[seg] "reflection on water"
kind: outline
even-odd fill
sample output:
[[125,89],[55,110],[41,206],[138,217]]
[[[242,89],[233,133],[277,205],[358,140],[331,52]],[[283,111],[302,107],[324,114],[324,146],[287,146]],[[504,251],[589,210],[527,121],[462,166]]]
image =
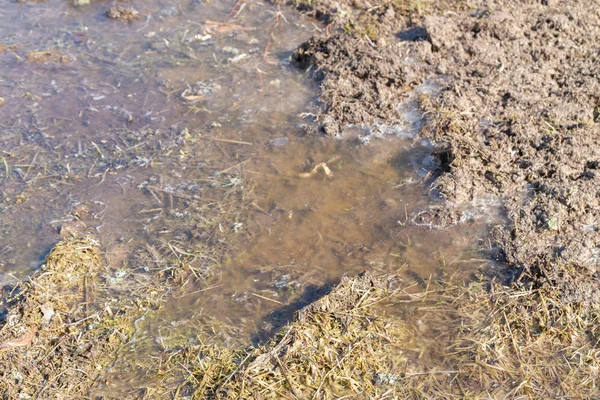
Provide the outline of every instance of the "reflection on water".
[[[106,251],[108,282],[128,278],[144,280],[144,274],[183,259],[194,277],[174,290],[161,310],[140,320],[132,358],[151,356],[173,343],[190,342],[207,329],[200,317],[219,320],[221,332],[209,332],[213,338],[231,346],[263,341],[290,318],[293,312],[322,294],[342,276],[367,269],[398,274],[423,286],[431,276],[441,276],[480,261],[482,225],[469,224],[438,231],[415,225],[410,217],[433,202],[420,182],[435,167],[427,146],[389,128],[376,130],[390,134],[371,139],[368,129],[350,128],[343,140],[304,136],[302,113],[310,113],[314,100],[314,87],[289,62],[289,54],[317,28],[312,22],[277,7],[257,2],[244,2],[240,9],[228,1],[151,0],[139,4],[142,20],[128,24],[108,19],[104,1],[76,8],[64,0],[49,0],[44,3],[11,3],[0,11],[3,24],[0,30],[0,96],[5,101],[0,113],[2,134],[0,138],[0,284],[7,284],[32,272],[50,247],[63,236],[86,230],[98,235]],[[414,101],[399,107],[409,131],[419,124]],[[136,387],[139,378],[118,372],[121,381]]]

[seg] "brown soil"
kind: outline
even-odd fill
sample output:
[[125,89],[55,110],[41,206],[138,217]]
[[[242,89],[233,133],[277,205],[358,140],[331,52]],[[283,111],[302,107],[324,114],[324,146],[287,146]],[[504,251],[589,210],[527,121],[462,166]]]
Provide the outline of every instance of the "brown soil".
[[65,63],[73,62],[73,58],[67,55],[63,55],[59,53],[56,49],[51,49],[49,50],[37,51],[33,51],[26,54],[26,58],[28,62],[33,63],[52,63],[56,62]]
[[421,48],[413,43],[426,40],[426,31],[417,25],[425,12],[434,12],[438,10],[458,10],[466,7],[462,1],[448,3],[444,1],[422,3],[409,1],[383,2],[341,1],[300,1],[296,3],[297,7],[314,15],[329,24],[324,35],[312,38],[297,50],[295,58],[300,67],[308,69],[320,84],[322,107],[316,116],[317,122],[315,128],[329,135],[338,135],[348,124],[359,125],[372,124],[378,122],[393,123],[398,121],[397,107],[411,90],[433,72],[431,66],[417,61]]
[[[600,136],[597,112],[600,97],[598,67],[600,60],[597,45],[600,38],[599,9],[594,1],[577,1],[568,6],[553,3],[525,5],[519,2],[503,2],[492,8],[480,7],[476,13],[429,17],[423,22],[433,50],[425,49],[424,54],[428,63],[442,69],[453,79],[440,97],[423,99],[428,121],[424,134],[438,144],[447,171],[435,184],[447,199],[456,203],[467,202],[486,191],[503,196],[512,224],[501,237],[509,263],[530,272],[537,281],[565,287],[564,301],[597,305],[599,287],[595,278],[600,259],[599,216],[600,201],[598,168]],[[575,268],[583,281],[563,272],[566,265]]]
[[376,0],[321,0],[317,1],[311,0],[296,0],[292,3],[299,9],[312,15],[328,24],[328,28],[342,28],[345,33],[351,33],[357,36],[366,37],[373,41],[383,37],[387,37],[397,34],[415,21],[419,21],[422,15],[446,11],[456,11],[469,9],[465,0],[396,0],[392,1]]
[[[432,186],[446,201],[443,206],[412,216],[412,223],[441,228],[460,220],[460,210],[481,195],[500,195],[512,225],[494,230],[514,279],[506,285],[486,280],[465,288],[455,286],[426,310],[444,306],[456,311],[456,331],[443,330],[438,336],[441,345],[449,344],[441,371],[420,371],[402,376],[376,375],[386,342],[398,347],[403,341],[387,338],[385,321],[377,319],[362,302],[374,295],[368,306],[388,298],[381,290],[386,284],[367,276],[343,281],[333,293],[300,312],[297,319],[261,349],[229,351],[205,346],[190,346],[165,354],[169,375],[157,366],[174,395],[260,398],[266,390],[274,397],[289,393],[289,398],[332,398],[362,390],[379,398],[381,381],[388,386],[393,378],[400,397],[473,398],[514,398],[597,397],[600,283],[597,270],[600,259],[599,216],[600,122],[599,69],[600,10],[593,0],[577,0],[566,4],[548,0],[536,2],[512,0],[422,3],[415,1],[375,2],[318,0],[296,4],[330,24],[323,37],[314,38],[298,50],[297,60],[320,81],[322,106],[317,119],[326,134],[338,134],[349,124],[396,123],[400,118],[395,109],[413,87],[438,74],[445,83],[440,96],[422,95],[419,99],[426,122],[420,134],[434,142],[439,165]],[[5,293],[0,334],[0,360],[3,364],[0,389],[5,397],[33,398],[84,397],[101,379],[117,349],[135,338],[134,322],[149,305],[116,308],[98,299],[108,298],[109,278],[94,239],[68,239],[60,243],[50,254],[44,267],[31,281]],[[107,16],[131,23],[138,11],[116,7]],[[364,347],[369,358],[364,362],[354,358],[354,349]],[[65,236],[79,235],[77,225],[63,226]],[[315,342],[330,351],[315,351]],[[257,376],[268,382],[260,386]]]
[[296,54],[296,60],[304,67],[313,66],[317,71],[312,75],[320,81],[321,97],[326,113],[320,115],[321,119],[320,124],[327,135],[338,135],[344,126],[351,124],[368,124],[381,120],[392,120],[396,118],[396,106],[401,101],[408,78],[401,55],[391,47],[377,48],[362,40],[343,34],[337,34],[329,38],[313,38],[299,49]]
[[109,9],[106,14],[109,18],[121,21],[121,22],[130,23],[141,19],[141,16],[138,10],[137,10],[132,7],[126,7],[116,6]]

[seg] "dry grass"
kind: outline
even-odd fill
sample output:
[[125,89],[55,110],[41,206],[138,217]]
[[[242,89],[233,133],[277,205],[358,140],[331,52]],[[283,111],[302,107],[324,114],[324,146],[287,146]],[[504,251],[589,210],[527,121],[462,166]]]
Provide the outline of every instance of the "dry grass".
[[90,239],[70,239],[59,243],[52,251],[36,277],[17,288],[8,302],[11,308],[0,331],[0,392],[6,398],[61,398],[76,397],[84,395],[106,365],[110,353],[119,346],[128,335],[127,324],[121,324],[121,318],[95,301],[99,282],[99,274],[103,269],[98,243]]
[[374,305],[388,299],[396,292],[390,288],[387,276],[375,277],[368,273],[352,278],[345,278],[329,294],[298,312],[294,321],[282,329],[272,340],[260,347],[243,349],[221,349],[213,344],[174,349],[168,358],[170,367],[163,367],[172,373],[177,370],[183,379],[172,392],[200,399],[211,398],[223,398],[331,399],[355,395],[362,397],[384,398],[394,391],[393,382],[399,379],[393,371],[406,359],[391,349],[400,339],[401,330],[395,330],[388,320],[379,316]]
[[[599,346],[598,310],[576,303],[565,303],[562,292],[554,285],[525,276],[518,282],[506,287],[482,276],[472,284],[429,282],[425,291],[411,294],[399,288],[399,280],[388,275],[376,276],[366,273],[357,277],[345,278],[329,294],[298,312],[294,321],[280,330],[271,341],[258,347],[228,348],[200,338],[200,345],[179,345],[167,348],[158,363],[134,366],[149,379],[147,388],[126,393],[125,398],[165,398],[187,396],[192,398],[297,399],[375,398],[517,398],[594,397],[598,392]],[[123,307],[116,311],[114,304],[98,300],[107,298],[105,272],[98,245],[94,240],[72,238],[59,243],[51,253],[39,274],[16,289],[7,304],[10,311],[0,331],[0,392],[7,398],[80,398],[90,395],[105,378],[117,355],[127,358],[127,354],[118,351],[135,336],[135,318],[139,318],[141,309]],[[206,331],[219,332],[219,322],[206,320]]]
[[[207,392],[196,392],[201,399],[209,393],[216,398],[339,398],[347,395],[362,398],[530,398],[541,399],[563,397],[591,398],[598,395],[599,345],[598,312],[578,304],[564,304],[560,290],[551,286],[536,288],[520,283],[506,286],[484,279],[469,286],[440,288],[437,299],[429,295],[430,300],[423,306],[413,298],[409,303],[414,313],[420,311],[418,319],[431,329],[421,332],[405,328],[416,322],[393,317],[375,318],[372,304],[384,298],[392,304],[399,293],[386,291],[385,280],[375,280],[368,276],[347,279],[328,296],[301,311],[294,322],[264,348],[247,352],[247,359],[220,383]],[[417,341],[427,344],[421,351],[434,358],[427,361],[402,356]],[[379,288],[369,292],[369,281]],[[361,302],[361,294],[368,293],[367,298]],[[441,333],[435,339],[431,336],[433,332]]]
[[508,288],[494,282],[489,291],[479,285],[471,292],[472,300],[461,306],[461,313],[469,319],[468,329],[463,328],[453,349],[457,352],[462,371],[461,378],[467,381],[477,381],[479,388],[472,388],[480,394],[489,393],[495,398],[524,396],[537,399],[564,397],[590,398],[596,396],[600,390],[597,385],[600,362],[598,311],[579,304],[565,304],[560,290],[549,284],[535,289],[531,284],[515,284]]
[[331,399],[359,393],[365,397],[369,396],[380,397],[386,389],[375,384],[378,376],[389,373],[387,345],[395,342],[386,320],[378,318],[373,305],[389,295],[387,284],[383,278],[377,279],[366,273],[356,278],[346,278],[328,295],[300,311],[292,324],[284,329],[264,348],[254,352],[255,358],[240,369],[217,389],[218,398],[257,398],[263,396],[269,398],[314,398]]

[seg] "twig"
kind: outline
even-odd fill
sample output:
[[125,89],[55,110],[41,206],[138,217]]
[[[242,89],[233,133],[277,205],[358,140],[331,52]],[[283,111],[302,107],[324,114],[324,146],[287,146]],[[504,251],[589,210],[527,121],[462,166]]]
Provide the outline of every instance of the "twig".
[[224,387],[227,382],[236,374],[252,354],[253,353],[249,353],[244,359],[238,366],[228,377],[223,383],[220,387]]
[[234,144],[247,145],[253,145],[253,143],[241,141],[226,139],[213,138],[214,141],[230,143]]
[[222,174],[229,171],[234,168],[242,166],[246,163],[252,159],[250,158],[247,159],[237,164],[220,171],[218,172],[221,174]]
[[283,375],[289,386],[292,393],[292,396],[296,399],[298,399],[298,396],[294,389],[294,388],[286,373],[285,368],[282,364],[277,354],[273,354],[274,357],[277,363],[281,370]]
[[237,7],[245,0],[237,0],[237,1],[233,7],[227,15],[225,16],[224,21],[227,21],[233,14],[235,10],[236,12]]
[[31,168],[36,161],[39,154],[39,150],[37,150],[34,156],[25,173],[23,177],[23,180],[25,180],[27,176],[30,171]]
[[283,305],[283,303],[279,301],[273,299],[267,298],[269,297],[262,296],[252,292],[250,292],[250,294],[259,298],[276,303],[280,305]]

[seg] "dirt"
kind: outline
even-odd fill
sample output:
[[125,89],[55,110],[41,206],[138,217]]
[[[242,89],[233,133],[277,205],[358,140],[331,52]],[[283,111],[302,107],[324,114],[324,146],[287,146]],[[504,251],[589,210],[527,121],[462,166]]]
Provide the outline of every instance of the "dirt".
[[106,14],[109,18],[117,20],[122,22],[129,23],[140,20],[141,16],[139,11],[132,7],[115,6],[109,9]]
[[411,75],[404,66],[403,57],[391,47],[379,48],[363,40],[358,41],[353,37],[340,33],[328,38],[313,38],[297,51],[295,59],[304,69],[311,65],[315,70],[312,76],[320,82],[321,98],[326,112],[319,116],[319,123],[326,135],[339,135],[344,127],[350,124],[363,125],[370,124],[382,120],[394,120],[397,113],[395,108],[402,100],[402,94],[406,92],[407,81]]
[[392,1],[374,0],[344,0],[340,1],[330,0],[315,1],[311,0],[294,0],[292,3],[299,9],[328,24],[327,31],[336,28],[342,28],[345,33],[350,33],[357,36],[366,37],[374,41],[379,38],[393,36],[422,17],[422,15],[445,11],[456,11],[463,10],[468,8],[464,0],[453,1],[443,0],[396,0]]
[[[524,5],[518,2],[501,2],[493,8],[482,7],[474,14],[426,18],[423,22],[432,46],[426,62],[442,67],[453,79],[441,96],[423,101],[429,119],[424,134],[443,148],[446,172],[434,183],[447,200],[461,204],[485,192],[498,194],[504,198],[508,216],[514,224],[500,237],[510,266],[526,270],[537,281],[565,287],[564,300],[568,302],[583,302],[589,306],[597,306],[599,287],[596,282],[600,250],[598,230],[600,200],[598,168],[600,127],[596,117],[599,95],[599,56],[597,46],[600,37],[599,10],[594,2],[578,1],[567,6],[556,3]],[[576,269],[574,273],[564,273],[567,267]]]
[[426,3],[406,1],[386,2],[331,2],[327,1],[301,2],[295,5],[329,24],[322,35],[314,37],[299,48],[294,57],[299,67],[308,70],[316,81],[320,83],[320,98],[322,105],[316,115],[314,129],[329,135],[339,135],[347,125],[372,125],[377,123],[392,124],[399,122],[397,107],[417,85],[421,84],[434,69],[417,59],[420,55],[420,46],[415,46],[414,42],[425,41],[426,31],[417,25],[423,13],[438,10],[457,10],[465,7],[464,2],[444,2]]
[[[427,226],[451,237],[447,227],[472,221],[472,209],[487,197],[498,198],[510,223],[492,230],[496,242],[508,267],[485,272],[476,285],[457,271],[459,283],[448,284],[449,268],[427,281],[414,272],[411,258],[405,264],[426,293],[440,296],[412,308],[403,308],[403,299],[392,307],[404,313],[404,321],[423,336],[388,341],[393,347],[417,354],[399,368],[412,368],[402,379],[380,372],[374,356],[355,369],[354,346],[382,346],[381,336],[360,336],[370,328],[383,328],[387,320],[347,317],[355,311],[370,313],[372,308],[360,306],[363,296],[373,295],[371,279],[344,280],[338,288],[359,288],[358,304],[346,304],[347,295],[332,309],[329,296],[303,310],[290,325],[273,325],[263,358],[255,348],[250,365],[244,349],[207,348],[199,332],[210,331],[210,338],[230,333],[222,324],[209,325],[199,318],[192,334],[169,346],[159,329],[160,355],[149,367],[167,387],[165,392],[200,397],[206,380],[217,376],[221,380],[211,394],[241,393],[247,397],[267,390],[245,385],[254,372],[270,381],[267,387],[303,399],[295,379],[311,379],[304,388],[314,399],[366,392],[379,397],[379,381],[401,389],[401,397],[423,397],[423,392],[439,398],[490,397],[595,397],[596,390],[600,245],[598,237],[600,142],[599,52],[599,8],[592,0],[560,4],[554,1],[374,2],[325,0],[296,3],[297,7],[325,21],[329,26],[298,49],[294,60],[318,81],[321,101],[314,126],[328,135],[343,136],[350,126],[403,123],[398,105],[415,95],[414,88],[434,79],[438,86],[434,93],[421,91],[417,99],[425,120],[415,141],[425,138],[433,142],[434,169],[423,176],[439,205],[410,213],[391,197],[381,207],[398,210],[397,217],[378,227],[386,237],[407,225]],[[64,240],[50,254],[44,266],[28,283],[3,287],[0,335],[1,392],[23,398],[82,397],[107,376],[115,353],[138,352],[138,322],[169,293],[169,285],[184,287],[192,277],[209,284],[196,292],[212,289],[212,265],[225,265],[224,257],[206,256],[227,247],[226,235],[237,235],[245,220],[222,208],[218,201],[196,197],[191,185],[188,192],[174,191],[169,181],[108,174],[110,168],[121,169],[121,164],[107,162],[108,168],[94,176],[100,184],[113,177],[121,192],[137,187],[158,203],[138,211],[152,214],[152,226],[163,235],[174,225],[176,242],[150,232],[151,241],[131,253],[148,265],[142,274],[122,275],[130,267],[125,238],[111,238],[104,263],[96,240],[81,237],[96,221],[81,225],[85,214],[105,214],[76,209],[71,218],[57,225]],[[213,168],[223,173],[252,166],[256,142],[253,137],[204,133],[193,140],[189,129],[175,126],[176,142],[190,147],[178,152],[181,159],[195,154],[194,168],[205,169],[203,155],[191,143],[207,139],[233,162]],[[320,185],[341,172],[328,157],[315,159],[313,153],[291,176]],[[208,133],[230,121],[212,119],[206,109],[206,84],[191,86],[178,81],[175,86],[192,113],[207,113]],[[253,42],[245,23],[204,21],[204,29],[189,39],[189,43],[202,43],[217,33]],[[249,203],[259,216],[280,213],[281,220],[306,219],[315,211],[307,206],[272,206],[267,202]],[[257,91],[281,84],[262,72],[269,63],[269,42],[247,52],[253,55]],[[343,337],[330,343],[330,356],[311,366],[313,345],[331,339],[321,332],[325,322]],[[423,341],[434,336],[440,347],[440,369],[422,367]],[[210,175],[211,188],[246,186],[241,175]],[[344,254],[372,252],[370,248],[334,233]],[[34,172],[31,165],[41,161],[36,152],[14,166],[23,181]],[[135,10],[115,6],[107,16],[129,23],[140,16]],[[128,353],[124,377],[148,372]],[[30,205],[27,197],[6,187],[4,202]],[[128,396],[161,397],[150,388],[132,385]],[[248,301],[282,304],[267,289]],[[233,67],[240,51],[228,45],[223,65]],[[63,61],[58,52],[39,52],[40,63]],[[149,48],[162,61],[169,48],[159,40]],[[427,313],[439,323],[445,320],[435,313],[443,309],[449,322],[441,329],[418,313]],[[84,151],[80,147],[62,173],[70,175]],[[131,112],[111,108],[127,124],[135,123]],[[233,20],[244,9],[238,4],[222,13]],[[232,189],[227,207],[236,208],[235,198],[246,195]],[[248,257],[247,267],[278,264],[279,258],[263,264]],[[338,259],[330,257],[318,262],[329,271]],[[132,301],[118,307],[108,303],[112,296]],[[376,270],[377,257],[356,261]],[[325,240],[311,230],[311,249]],[[281,10],[272,14],[275,25],[286,20]],[[325,311],[327,319],[310,321],[309,315]],[[291,277],[282,273],[275,278],[286,286]],[[290,326],[300,333],[291,340],[285,333]],[[410,253],[410,236],[398,246]],[[192,254],[188,242],[202,242]],[[184,42],[187,30],[170,43]],[[347,336],[351,322],[359,335]],[[277,253],[262,246],[267,258]],[[11,170],[3,157],[6,179]],[[174,10],[166,10],[159,18],[168,18]],[[338,371],[343,383],[332,382]],[[26,134],[48,136],[33,129]],[[22,98],[40,100],[27,92]],[[232,221],[215,215],[234,215]],[[199,204],[176,209],[177,204]],[[188,221],[175,226],[174,218]],[[228,145],[247,146],[234,151]],[[125,149],[138,147],[125,141]],[[314,375],[305,374],[307,364]],[[103,160],[103,151],[93,142]],[[396,252],[389,257],[404,259]],[[282,250],[281,240],[273,248]]]

